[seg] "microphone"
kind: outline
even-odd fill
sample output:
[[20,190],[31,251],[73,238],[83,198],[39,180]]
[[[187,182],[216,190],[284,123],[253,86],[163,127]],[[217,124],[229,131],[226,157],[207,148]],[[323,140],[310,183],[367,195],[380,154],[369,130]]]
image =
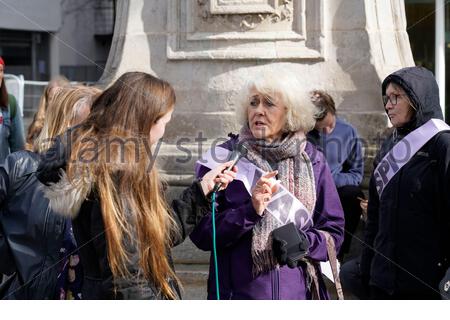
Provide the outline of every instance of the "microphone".
[[[242,157],[246,157],[248,152],[248,149],[242,144],[236,144],[228,160],[229,161],[233,161],[231,165],[222,172],[227,171],[228,171],[232,169],[238,162]],[[215,185],[212,192],[214,193],[218,191],[222,185],[222,184],[223,183],[219,182],[215,184]]]

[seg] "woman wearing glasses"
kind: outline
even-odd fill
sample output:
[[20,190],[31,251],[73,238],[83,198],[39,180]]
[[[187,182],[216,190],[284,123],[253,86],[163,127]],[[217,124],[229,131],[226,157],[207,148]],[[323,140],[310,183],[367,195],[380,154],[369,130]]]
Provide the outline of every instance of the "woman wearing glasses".
[[394,128],[392,135],[384,141],[374,161],[374,171],[371,178],[369,190],[368,218],[365,235],[362,257],[348,262],[341,267],[341,278],[344,291],[350,291],[361,299],[439,299],[439,283],[449,266],[450,246],[450,162],[450,128],[442,121],[443,117],[439,103],[439,91],[435,78],[431,72],[421,67],[410,67],[399,70],[388,76],[382,83],[384,108]]

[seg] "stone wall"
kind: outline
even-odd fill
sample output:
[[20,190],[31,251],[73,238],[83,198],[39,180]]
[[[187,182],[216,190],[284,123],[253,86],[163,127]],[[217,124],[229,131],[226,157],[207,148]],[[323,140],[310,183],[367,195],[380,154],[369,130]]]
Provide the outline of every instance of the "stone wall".
[[[338,113],[355,125],[362,137],[371,145],[381,131],[389,125],[382,107],[380,89],[382,79],[392,71],[405,66],[414,65],[406,31],[404,4],[402,0],[180,0],[161,0],[147,1],[118,1],[116,27],[112,47],[102,82],[109,83],[126,71],[137,70],[149,72],[165,79],[174,85],[177,95],[177,105],[173,120],[168,126],[160,153],[164,159],[163,169],[172,185],[183,185],[191,178],[196,157],[204,151],[212,141],[240,129],[235,121],[236,97],[247,80],[264,68],[276,68],[281,72],[289,70],[297,74],[302,84],[300,90],[309,91],[317,88],[329,91],[337,102]],[[203,142],[203,146],[198,146],[199,134]],[[192,159],[185,158],[190,152]]]
[[[145,71],[167,80],[174,85],[177,95],[177,104],[173,119],[169,125],[158,157],[161,167],[172,187],[170,192],[175,195],[192,180],[195,161],[213,141],[239,129],[235,121],[236,97],[247,80],[265,68],[275,68],[281,72],[288,70],[297,74],[302,84],[301,90],[323,89],[329,91],[337,102],[338,113],[355,125],[361,136],[369,141],[367,150],[372,153],[372,142],[388,125],[381,101],[381,81],[388,74],[397,69],[414,64],[406,30],[404,4],[402,0],[156,0],[152,1],[135,0],[131,1],[118,1],[117,19],[112,47],[102,82],[109,83],[126,71]],[[175,250],[176,261],[184,265],[207,264],[209,255],[198,251],[187,242]],[[204,143],[199,146],[199,133]],[[372,162],[370,156],[366,163]]]

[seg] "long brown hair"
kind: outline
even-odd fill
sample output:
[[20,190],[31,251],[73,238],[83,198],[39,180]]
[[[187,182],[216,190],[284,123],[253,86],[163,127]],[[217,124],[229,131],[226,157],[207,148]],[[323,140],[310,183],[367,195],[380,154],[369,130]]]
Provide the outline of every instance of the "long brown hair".
[[0,107],[6,110],[8,108],[9,100],[8,94],[4,78],[3,78],[1,82],[0,89]]
[[164,297],[172,299],[176,298],[176,294],[169,284],[169,279],[178,280],[168,261],[167,252],[171,245],[171,237],[176,230],[175,223],[169,214],[167,205],[161,191],[162,185],[156,167],[152,165],[152,159],[146,155],[149,145],[151,128],[157,121],[175,106],[175,94],[173,88],[166,82],[148,74],[139,72],[130,72],[124,74],[110,87],[103,92],[93,104],[90,115],[76,132],[67,172],[70,180],[75,181],[80,175],[89,179],[94,186],[100,199],[102,215],[105,228],[109,265],[115,278],[128,277],[130,273],[127,264],[131,263],[127,243],[131,242],[139,253],[139,266],[145,277],[159,288]]

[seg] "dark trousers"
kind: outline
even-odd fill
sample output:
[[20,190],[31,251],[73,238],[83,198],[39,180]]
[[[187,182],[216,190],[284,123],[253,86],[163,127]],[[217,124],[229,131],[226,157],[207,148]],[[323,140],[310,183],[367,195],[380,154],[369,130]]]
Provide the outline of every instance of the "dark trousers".
[[344,292],[344,295],[350,293],[359,299],[364,300],[383,300],[408,299],[404,296],[390,295],[385,291],[377,287],[368,285],[369,279],[363,279],[362,275],[360,271],[360,258],[356,258],[348,261],[341,266],[340,273],[341,284]]
[[340,275],[341,284],[345,295],[350,293],[359,299],[370,299],[370,289],[367,282],[364,283],[360,270],[360,258],[356,258],[348,261],[341,265],[340,272],[339,277]]
[[340,267],[340,278],[342,287],[345,295],[350,293],[359,299],[366,300],[366,299],[377,300],[414,300],[435,299],[439,299],[439,293],[430,292],[432,293],[425,292],[421,294],[393,293],[391,294],[382,289],[375,286],[369,286],[369,279],[364,279],[360,271],[360,257],[347,261]]
[[360,206],[360,201],[358,197],[365,199],[365,197],[360,187],[358,186],[345,186],[337,188],[337,189],[342,206],[344,211],[345,221],[345,231],[344,240],[338,256],[342,262],[343,256],[349,252],[350,247],[353,236],[356,230],[362,214],[362,210]]

